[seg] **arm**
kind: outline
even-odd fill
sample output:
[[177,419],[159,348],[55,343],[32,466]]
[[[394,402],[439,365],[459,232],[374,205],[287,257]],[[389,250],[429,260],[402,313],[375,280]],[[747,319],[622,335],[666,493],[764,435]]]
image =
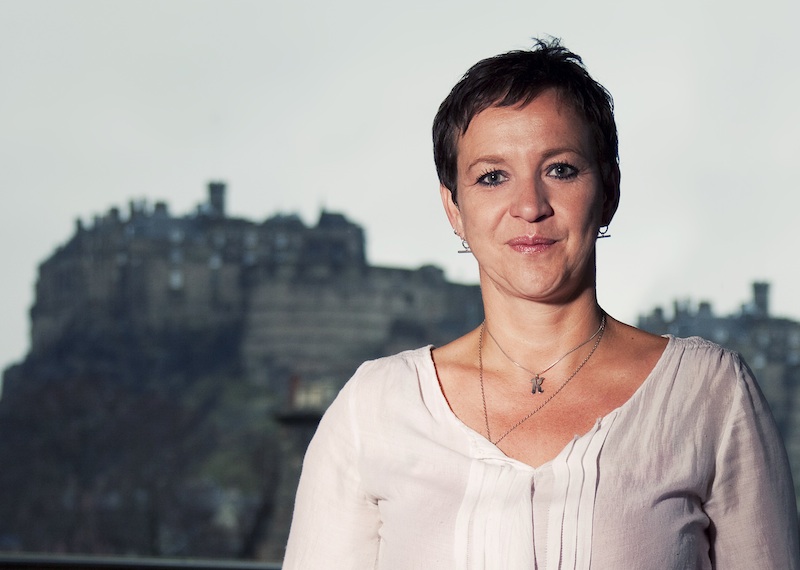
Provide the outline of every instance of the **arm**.
[[334,570],[373,568],[377,557],[379,517],[376,504],[362,489],[359,471],[359,447],[357,425],[357,413],[353,401],[354,386],[352,379],[326,412],[306,453],[296,499],[292,524],[283,566],[284,570],[307,570],[321,568]]
[[793,484],[786,453],[766,402],[748,368],[737,358],[733,365],[738,378],[733,388],[733,398],[717,453],[716,470],[709,497],[704,507],[710,519],[711,558],[715,568],[720,570],[754,568],[790,570],[800,568],[800,548],[798,544],[798,522]]

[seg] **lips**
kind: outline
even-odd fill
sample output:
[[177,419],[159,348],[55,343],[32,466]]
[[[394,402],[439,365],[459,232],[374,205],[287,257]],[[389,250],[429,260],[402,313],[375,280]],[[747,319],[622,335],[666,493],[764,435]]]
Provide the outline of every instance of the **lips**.
[[507,244],[516,251],[522,253],[536,253],[548,250],[552,245],[556,243],[556,240],[549,238],[538,236],[518,236],[508,241]]

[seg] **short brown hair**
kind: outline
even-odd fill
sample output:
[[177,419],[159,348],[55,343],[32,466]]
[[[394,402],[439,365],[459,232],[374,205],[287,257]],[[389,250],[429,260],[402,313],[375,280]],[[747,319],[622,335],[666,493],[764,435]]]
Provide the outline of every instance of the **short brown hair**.
[[495,106],[501,107],[527,104],[544,91],[552,88],[586,120],[593,134],[605,192],[617,193],[617,177],[613,175],[618,164],[618,137],[613,111],[613,100],[609,92],[589,75],[580,56],[561,46],[559,40],[546,41],[538,39],[531,50],[512,51],[479,61],[469,69],[441,104],[433,122],[433,137],[434,159],[440,183],[449,189],[456,204],[458,139],[465,133],[472,119],[483,110]]

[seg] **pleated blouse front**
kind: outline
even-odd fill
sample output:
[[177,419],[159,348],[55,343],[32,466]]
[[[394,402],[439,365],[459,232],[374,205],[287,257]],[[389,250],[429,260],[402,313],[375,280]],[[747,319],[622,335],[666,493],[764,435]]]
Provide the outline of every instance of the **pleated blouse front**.
[[466,537],[466,543],[454,544],[456,568],[540,568],[544,569],[589,568],[594,505],[599,473],[598,461],[605,438],[616,416],[615,412],[596,423],[588,433],[571,441],[554,460],[536,469],[506,457],[492,444],[476,434],[469,434],[475,446],[468,480],[456,522],[455,537]]
[[621,407],[598,420],[588,433],[575,437],[553,460],[536,469],[516,461],[460,421],[449,408],[439,386],[429,347],[363,364],[324,416],[305,458],[284,569],[530,569],[553,570],[601,568],[798,568],[797,526],[793,491],[783,448],[759,390],[737,356],[699,339],[671,339],[660,362],[633,397]]

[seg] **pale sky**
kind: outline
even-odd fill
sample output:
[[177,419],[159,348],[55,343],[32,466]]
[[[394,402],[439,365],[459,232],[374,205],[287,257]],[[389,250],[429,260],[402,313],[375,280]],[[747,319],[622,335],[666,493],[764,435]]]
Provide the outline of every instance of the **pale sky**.
[[591,73],[614,94],[620,138],[623,197],[608,240],[599,241],[598,286],[601,305],[614,316],[631,323],[658,304],[669,306],[675,298],[712,301],[717,314],[729,314],[749,299],[752,280],[772,282],[772,314],[800,319],[800,267],[797,254],[800,195],[796,173],[800,151],[800,40],[794,28],[800,19],[800,2],[777,0],[741,3],[716,0],[542,2],[406,0],[392,3],[372,1],[144,0],[0,0],[0,185],[5,205],[0,211],[2,282],[0,290],[0,367],[21,359],[28,349],[29,320],[38,265],[73,234],[75,218],[86,220],[133,199],[166,200],[173,214],[183,215],[205,199],[208,180],[227,181],[229,213],[259,221],[278,212],[298,212],[308,224],[315,223],[321,208],[341,212],[366,228],[369,260],[374,264],[414,268],[429,262],[440,266],[457,282],[477,282],[474,259],[455,253],[460,245],[442,212],[431,154],[430,125],[438,105],[463,72],[478,59],[530,45],[532,36],[554,36],[583,57]]

